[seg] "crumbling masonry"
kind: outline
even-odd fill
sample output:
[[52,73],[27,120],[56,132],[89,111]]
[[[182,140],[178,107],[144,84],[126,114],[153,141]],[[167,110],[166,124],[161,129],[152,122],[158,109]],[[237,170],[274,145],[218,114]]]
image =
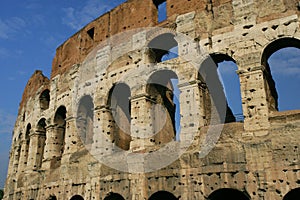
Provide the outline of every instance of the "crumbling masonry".
[[[41,71],[36,71],[28,82],[24,92],[14,130],[4,200],[45,199],[82,199],[89,200],[106,199],[150,200],[161,199],[201,200],[208,199],[283,200],[299,199],[300,193],[300,134],[300,110],[278,112],[277,94],[268,59],[275,51],[287,47],[300,47],[299,14],[299,2],[295,0],[129,0],[88,24],[58,47],[53,61],[51,79],[46,78]],[[225,60],[234,61],[237,65],[242,100],[243,120],[237,122],[228,107],[224,123],[211,123],[215,114],[211,112],[213,97],[205,79],[183,58],[196,57],[203,51],[209,53],[216,64]],[[126,163],[120,156],[120,152],[144,154],[157,151],[170,143],[183,143],[192,140],[192,144],[177,159],[160,169],[134,173],[148,162],[159,164],[162,160],[131,160]],[[163,77],[161,85],[148,82],[137,88],[121,80],[132,69],[137,70],[148,63],[155,63],[155,70],[139,74],[145,80],[158,80]],[[207,156],[201,156],[203,140],[209,133],[209,126],[216,130],[222,125],[220,137]],[[176,106],[172,99],[173,93],[172,79],[178,79],[181,133],[176,136],[175,110]],[[178,46],[178,57],[166,61],[162,59],[166,52],[150,45],[162,43],[155,41],[167,41],[165,51]],[[111,164],[120,162],[124,170],[118,170],[105,163],[101,162],[92,154],[96,151],[108,152]],[[149,111],[150,107],[157,104],[165,106],[165,121],[161,125],[159,110]],[[138,130],[144,123],[147,131],[158,133],[148,137],[141,137]],[[162,20],[158,16],[161,5],[166,5],[167,18]],[[210,58],[203,58],[195,62],[199,67]],[[136,28],[157,27],[153,30],[135,31]],[[123,32],[130,32],[124,37],[112,37]],[[188,41],[181,39],[184,36],[192,39]],[[106,140],[98,140],[101,134]],[[197,120],[196,125],[190,122]]]

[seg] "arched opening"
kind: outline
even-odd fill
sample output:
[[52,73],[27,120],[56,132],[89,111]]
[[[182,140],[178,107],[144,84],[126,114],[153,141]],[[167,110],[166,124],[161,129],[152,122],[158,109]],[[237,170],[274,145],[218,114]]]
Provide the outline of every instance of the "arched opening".
[[177,200],[179,199],[175,197],[172,193],[165,191],[159,191],[157,192],[152,195],[151,196],[149,199],[150,200],[163,200],[161,199],[166,200]]
[[80,137],[84,145],[89,145],[93,143],[93,128],[94,110],[94,106],[92,98],[89,96],[85,96],[81,98],[77,112],[76,124],[79,132]]
[[41,167],[44,151],[46,136],[46,120],[47,119],[44,118],[40,119],[37,125],[36,131],[38,135],[37,142],[38,142],[37,149],[36,162],[34,167],[40,168]]
[[25,139],[25,144],[24,148],[25,146],[24,150],[22,149],[24,157],[24,166],[26,166],[28,161],[29,152],[30,138],[31,129],[31,125],[30,123],[26,126]]
[[66,123],[66,114],[67,112],[65,106],[60,106],[57,110],[54,117],[54,126],[55,124],[54,133],[55,137],[53,138],[54,140],[53,144],[55,145],[54,150],[55,155],[59,157],[63,154],[64,150],[65,139]]
[[73,196],[70,200],[84,200],[84,198],[83,197],[79,195],[77,195]]
[[120,194],[111,192],[112,193],[110,193],[103,199],[106,200],[125,200]]
[[175,37],[175,35],[171,33],[165,33],[163,34],[158,36],[149,42],[148,47],[150,50],[150,61],[154,63],[158,63],[172,59],[178,57],[178,44],[174,37]]
[[51,196],[46,199],[48,200],[57,200],[56,196],[55,195],[51,195]]
[[39,98],[40,102],[40,106],[41,110],[45,110],[49,108],[50,98],[50,92],[47,88],[46,90],[44,90],[41,94]]
[[[220,119],[219,119],[221,123],[228,123],[238,121],[243,121],[242,106],[240,87],[240,83],[238,74],[236,73],[237,67],[234,60],[230,56],[223,54],[212,54],[209,58],[205,59],[201,65],[199,77],[200,81],[205,83],[205,86],[202,86],[203,99],[206,118],[208,120],[214,115],[211,113],[212,103],[214,103]],[[210,90],[210,88],[214,88],[214,91]],[[211,103],[211,100],[216,101]],[[204,75],[205,81],[203,78]]]
[[110,124],[109,127],[111,128],[110,135],[111,138],[113,143],[118,147],[124,150],[129,150],[130,143],[131,139],[130,133],[131,119],[131,100],[130,102],[131,93],[130,89],[128,85],[124,83],[119,83],[115,85],[114,85],[112,89],[110,90],[109,95],[108,104],[110,109],[111,115],[109,120]]
[[221,200],[225,199],[238,200],[250,200],[250,196],[248,194],[235,189],[228,188],[224,188],[215,191],[209,195],[207,199],[210,200]]
[[[178,83],[178,79],[177,75],[173,71],[167,70],[161,70],[152,74],[147,83],[146,91],[149,96],[153,99],[152,103],[155,105],[162,105],[153,107],[152,114],[151,113],[152,121],[153,133],[155,134],[154,139],[156,144],[164,144],[179,138],[180,126],[180,108]],[[166,116],[166,120],[162,120],[162,116]],[[161,113],[166,111],[168,113]],[[163,110],[160,108],[164,108]]]
[[298,200],[300,196],[300,188],[295,188],[297,189],[294,189],[290,191],[284,196],[283,200]]
[[300,67],[299,63],[300,49],[300,40],[293,38],[282,38],[273,42],[267,46],[264,50],[262,57],[262,64],[265,69],[265,74],[267,85],[267,99],[269,103],[269,109],[272,111],[276,111],[291,110],[300,109],[300,104],[299,100],[300,96],[300,93],[294,91],[298,91],[298,87],[300,83]]
[[241,94],[240,85],[240,80],[238,74],[235,72],[239,69],[238,68],[235,61],[230,57],[228,55],[222,54],[216,54],[212,55],[212,57],[213,61],[214,60],[217,65],[217,70],[219,77],[220,80],[223,86],[225,95],[227,102],[228,105],[226,118],[225,122],[241,121],[245,120],[244,119],[242,108]]

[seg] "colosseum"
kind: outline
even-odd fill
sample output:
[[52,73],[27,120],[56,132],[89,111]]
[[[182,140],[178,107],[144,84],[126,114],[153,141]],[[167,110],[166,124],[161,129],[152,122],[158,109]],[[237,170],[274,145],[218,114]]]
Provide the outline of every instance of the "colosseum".
[[[40,70],[33,73],[24,90],[14,129],[8,173],[5,188],[4,200],[128,200],[203,200],[207,199],[214,200],[228,199],[241,200],[300,200],[300,110],[278,111],[278,95],[268,60],[274,52],[287,47],[300,48],[300,33],[299,26],[300,2],[294,0],[129,0],[88,24],[58,47],[52,65],[51,78],[46,78]],[[242,117],[235,116],[228,105],[217,72],[218,64],[224,61],[236,62],[241,98]],[[175,94],[175,87],[179,90],[180,94]],[[171,50],[177,51],[169,56]]]

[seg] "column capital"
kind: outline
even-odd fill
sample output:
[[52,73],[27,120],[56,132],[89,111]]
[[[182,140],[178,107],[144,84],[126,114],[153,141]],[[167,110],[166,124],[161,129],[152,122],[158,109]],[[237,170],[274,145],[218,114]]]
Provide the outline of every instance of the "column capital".
[[265,71],[265,67],[261,65],[259,66],[252,67],[247,70],[243,69],[238,70],[235,72],[239,75],[246,74],[244,75],[257,72],[263,72]]
[[149,94],[145,93],[140,93],[142,94],[138,94],[136,95],[131,97],[131,102],[135,102],[141,100],[146,100],[150,101],[154,103],[156,102],[155,99],[156,98],[151,97]]

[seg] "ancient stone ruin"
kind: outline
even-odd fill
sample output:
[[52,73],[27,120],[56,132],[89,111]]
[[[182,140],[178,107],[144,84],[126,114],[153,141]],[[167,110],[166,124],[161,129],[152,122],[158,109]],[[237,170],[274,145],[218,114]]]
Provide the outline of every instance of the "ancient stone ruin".
[[[88,24],[58,47],[53,61],[51,79],[46,78],[41,71],[36,71],[29,80],[23,94],[14,130],[4,199],[65,200],[74,199],[97,200],[155,200],[159,199],[204,200],[238,199],[247,200],[294,200],[300,197],[300,136],[300,110],[278,111],[278,96],[268,60],[273,53],[285,47],[300,47],[299,14],[299,2],[294,0],[144,0],[129,0]],[[216,72],[218,64],[224,61],[233,61],[237,66],[236,74],[239,79],[241,95],[242,118],[238,118],[228,105]],[[176,56],[167,58],[171,49],[177,49]],[[175,86],[181,91],[175,104]]]

